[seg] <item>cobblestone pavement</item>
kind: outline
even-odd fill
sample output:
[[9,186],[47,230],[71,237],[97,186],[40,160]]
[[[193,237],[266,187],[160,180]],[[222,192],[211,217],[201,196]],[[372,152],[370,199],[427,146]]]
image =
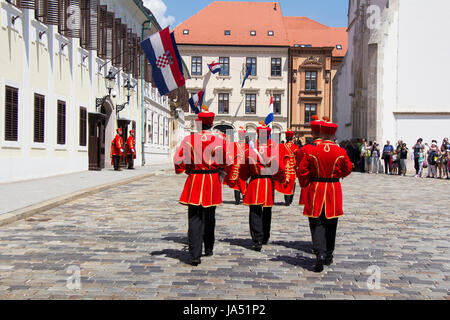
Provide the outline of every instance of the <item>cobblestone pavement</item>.
[[[34,217],[0,228],[0,299],[285,299],[450,299],[450,252],[449,248],[450,222],[449,181],[378,175],[353,174],[343,182],[345,217],[339,220],[335,263],[319,275],[311,272],[314,262],[311,252],[310,235],[307,219],[301,216],[301,206],[284,207],[280,202],[274,209],[271,242],[259,253],[252,251],[248,223],[248,208],[232,204],[233,197],[232,190],[224,189],[225,205],[217,209],[216,244],[214,257],[203,258],[200,266],[192,268],[187,248],[187,208],[177,203],[185,177],[162,173],[148,179],[105,191],[58,207]],[[376,278],[378,271],[380,276],[379,288],[368,289],[368,280]],[[80,272],[80,288],[76,288],[77,267]],[[277,193],[276,200],[282,202],[282,196]],[[300,194],[297,187],[296,203]]]

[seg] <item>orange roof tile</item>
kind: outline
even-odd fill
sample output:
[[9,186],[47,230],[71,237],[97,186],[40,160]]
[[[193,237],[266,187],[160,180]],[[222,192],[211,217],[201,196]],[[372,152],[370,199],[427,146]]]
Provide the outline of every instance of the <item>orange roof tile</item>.
[[[176,27],[174,31],[177,43],[184,44],[236,45],[273,46],[289,46],[289,42],[286,35],[280,4],[279,2],[229,2],[217,1],[212,3],[187,20]],[[230,29],[232,35],[226,36],[223,32]],[[251,30],[256,31],[256,36],[249,35]],[[185,29],[190,30],[188,35],[182,34]],[[269,36],[268,31],[273,31],[275,35]]]
[[[280,2],[235,2],[215,1],[181,24],[174,29],[177,44],[214,45],[268,46],[294,46],[298,44],[309,44],[315,47],[334,47],[333,56],[345,56],[347,49],[347,35],[346,28],[332,28],[305,17],[283,17]],[[225,30],[230,30],[231,35],[224,35]],[[255,36],[249,35],[252,30],[257,31]],[[268,36],[268,31],[274,31],[274,36]],[[342,45],[342,50],[335,49],[338,44]],[[183,30],[189,30],[189,34],[184,34]]]
[[[329,27],[305,17],[284,17],[285,26],[290,45],[292,47],[296,45],[310,45],[313,47],[334,47],[333,56],[342,57],[346,54],[348,47],[348,38],[346,28],[339,28]],[[335,46],[340,45],[342,46],[342,50],[338,50]]]

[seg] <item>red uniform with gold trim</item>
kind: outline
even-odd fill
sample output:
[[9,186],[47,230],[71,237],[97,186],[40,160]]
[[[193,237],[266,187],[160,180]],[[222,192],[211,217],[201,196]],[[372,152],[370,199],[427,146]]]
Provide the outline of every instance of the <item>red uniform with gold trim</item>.
[[247,158],[249,151],[249,145],[244,142],[234,142],[232,146],[233,154],[231,155],[228,151],[228,155],[232,157],[233,161],[233,165],[227,167],[227,174],[224,180],[224,184],[234,190],[240,191],[244,196],[247,188],[247,180],[242,179],[240,172],[241,167],[245,164],[245,159]]
[[351,174],[353,166],[347,154],[346,150],[337,146],[331,141],[323,141],[322,143],[307,150],[299,166],[298,175],[302,188],[307,188],[305,200],[304,215],[309,217],[316,218],[320,217],[323,207],[325,208],[325,214],[327,219],[336,218],[343,215],[342,202],[342,191],[340,182],[323,182],[313,181],[316,179],[329,179],[344,178]]
[[185,173],[189,175],[186,181],[179,201],[181,204],[208,207],[216,206],[222,204],[222,185],[219,177],[219,173],[198,174],[194,171],[216,171],[226,166],[226,142],[217,135],[209,131],[202,131],[202,132],[189,135],[182,141],[174,156],[175,170],[176,174]]
[[296,177],[296,171],[298,164],[297,162],[299,157],[298,155],[300,151],[299,147],[291,141],[279,145],[280,156],[283,161],[285,169],[286,180],[287,181],[283,184],[277,181],[275,183],[275,190],[283,194],[288,195],[293,195]]
[[[310,144],[303,146],[300,150],[298,154],[297,161],[297,165],[296,172],[298,178],[299,176],[299,166],[302,160],[305,156],[307,154],[309,154],[312,149],[316,146],[321,144],[322,143],[322,139],[318,139],[314,140],[312,144]],[[306,196],[308,187],[302,187],[301,190],[300,198],[299,203],[301,205],[305,205],[306,201]]]
[[127,140],[126,147],[126,155],[133,155],[135,160],[136,157],[135,140],[135,138],[134,137],[130,135]]
[[[272,140],[268,138],[267,145],[260,145],[259,139],[255,144],[255,149],[249,148],[249,154],[245,165],[241,166],[240,175],[241,179],[246,181],[250,179],[243,201],[243,204],[248,206],[259,205],[266,207],[273,207],[274,203],[274,181],[285,182],[284,166],[282,161],[280,161],[279,148],[277,144]],[[264,176],[265,178],[254,179],[259,176]]]
[[116,135],[112,142],[111,147],[111,154],[114,156],[120,156],[122,155],[123,145],[123,138],[118,134],[116,134]]

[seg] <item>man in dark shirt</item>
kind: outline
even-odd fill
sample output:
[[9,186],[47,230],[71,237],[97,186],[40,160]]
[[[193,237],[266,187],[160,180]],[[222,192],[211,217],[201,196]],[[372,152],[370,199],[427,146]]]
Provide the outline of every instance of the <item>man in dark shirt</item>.
[[421,149],[425,149],[425,147],[423,144],[423,140],[421,137],[413,147],[414,157],[414,161],[415,165],[416,175],[420,174],[419,173],[420,168],[419,161],[419,154]]
[[392,145],[390,145],[390,141],[387,141],[387,142],[383,149],[383,156],[385,167],[385,174],[392,174],[391,163],[391,159],[394,149]]

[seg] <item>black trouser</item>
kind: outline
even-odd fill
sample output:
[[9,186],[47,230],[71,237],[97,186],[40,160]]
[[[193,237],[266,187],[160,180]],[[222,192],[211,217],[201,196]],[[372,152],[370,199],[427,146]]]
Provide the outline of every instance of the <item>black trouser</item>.
[[236,204],[240,204],[241,198],[241,192],[237,190],[234,190],[235,202]]
[[133,169],[134,165],[134,155],[132,154],[128,155],[127,154],[128,169]]
[[420,170],[419,157],[415,155],[414,157],[414,161],[415,165],[416,175],[418,175]]
[[116,171],[120,169],[120,156],[118,155],[113,155],[113,160],[114,170],[116,170]]
[[310,230],[311,230],[313,249],[315,255],[324,260],[326,258],[330,259],[333,257],[333,253],[335,248],[336,230],[337,230],[338,218],[330,219],[326,219],[324,208],[321,215],[319,218],[309,218]]
[[388,155],[384,157],[385,171],[386,174],[391,173],[390,162],[391,157],[392,156]]
[[291,205],[293,201],[295,193],[295,185],[294,183],[293,194],[291,195],[284,195],[285,203],[287,205]]
[[271,224],[272,212],[272,207],[267,207],[263,208],[260,204],[256,206],[250,206],[249,217],[250,232],[254,244],[261,244],[268,241],[270,237]]
[[206,253],[213,251],[215,239],[214,235],[215,229],[215,214],[216,206],[205,208],[201,206],[197,206],[189,205],[188,212],[188,243],[190,255],[194,259],[198,259],[201,257],[202,249],[202,244],[204,243]]

